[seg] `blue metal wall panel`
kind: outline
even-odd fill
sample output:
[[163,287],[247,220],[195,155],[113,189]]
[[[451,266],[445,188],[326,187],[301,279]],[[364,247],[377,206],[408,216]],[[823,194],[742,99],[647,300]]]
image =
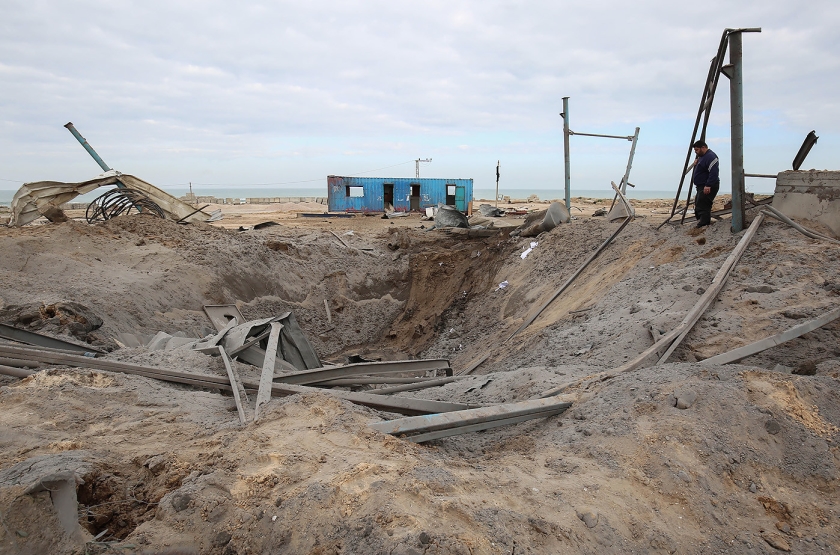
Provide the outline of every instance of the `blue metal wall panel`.
[[[419,206],[420,210],[430,207],[436,206],[440,203],[446,204],[447,185],[463,187],[465,202],[464,208],[458,207],[464,211],[473,198],[473,179],[418,178],[392,178],[328,176],[328,207],[330,212],[384,212],[384,194],[386,185],[393,185],[393,206],[396,211],[409,211],[412,185],[420,185]],[[355,197],[348,196],[348,187],[362,187],[363,196]]]

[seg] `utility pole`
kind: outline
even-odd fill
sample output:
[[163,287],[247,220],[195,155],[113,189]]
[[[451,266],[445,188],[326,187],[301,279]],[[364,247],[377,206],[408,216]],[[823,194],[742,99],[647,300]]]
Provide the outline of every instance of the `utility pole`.
[[419,158],[415,160],[416,164],[416,178],[420,178],[420,164],[421,162],[426,163],[431,163],[433,159],[429,158],[425,159],[419,159]]
[[563,97],[563,111],[560,115],[565,119],[563,123],[564,127],[563,131],[564,135],[564,181],[565,201],[566,209],[571,210],[570,201],[570,148],[569,107],[569,97]]
[[496,174],[496,190],[495,199],[496,197],[495,207],[498,208],[499,193],[499,189],[500,167],[500,161],[497,161]]

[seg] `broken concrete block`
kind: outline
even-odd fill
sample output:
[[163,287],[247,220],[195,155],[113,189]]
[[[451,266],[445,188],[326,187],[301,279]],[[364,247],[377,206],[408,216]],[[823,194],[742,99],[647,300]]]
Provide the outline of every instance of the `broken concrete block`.
[[689,408],[693,405],[697,398],[697,393],[692,390],[683,390],[675,393],[676,401],[676,407],[683,410]]
[[162,331],[160,331],[147,343],[146,347],[150,350],[163,350],[166,346],[167,342],[172,338],[172,336]]
[[589,528],[594,528],[598,523],[599,519],[599,515],[593,511],[589,509],[585,509],[580,511],[576,511],[577,517]]

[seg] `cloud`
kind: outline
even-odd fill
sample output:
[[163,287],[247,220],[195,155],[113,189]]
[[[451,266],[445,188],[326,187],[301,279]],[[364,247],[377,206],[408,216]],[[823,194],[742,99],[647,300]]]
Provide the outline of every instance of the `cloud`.
[[[642,128],[635,172],[656,187],[671,188],[658,166],[681,165],[710,61],[726,25],[762,26],[763,33],[744,35],[745,120],[783,144],[795,151],[805,132],[816,127],[827,152],[840,140],[840,104],[835,100],[840,72],[840,4],[827,0],[792,5],[786,0],[680,3],[661,0],[632,3],[601,0],[537,3],[457,1],[413,3],[388,1],[232,3],[218,1],[78,2],[8,1],[0,28],[0,167],[11,176],[37,180],[45,170],[53,177],[95,170],[60,125],[71,119],[108,162],[163,176],[213,171],[250,182],[267,182],[265,172],[283,171],[295,178],[340,173],[342,165],[386,166],[398,157],[448,156],[446,166],[471,173],[500,158],[511,157],[513,165],[541,168],[544,181],[553,183],[562,151],[561,97],[571,96],[570,123],[576,131],[630,134],[636,125]],[[598,156],[618,156],[624,147],[574,138],[576,172],[608,187],[610,177],[599,173]],[[722,78],[713,123],[725,132],[728,121],[728,82]],[[274,170],[259,159],[282,160],[284,165]],[[753,152],[747,151],[771,165],[760,149]],[[609,164],[622,167],[626,160],[610,158]],[[816,161],[829,161],[815,148]]]

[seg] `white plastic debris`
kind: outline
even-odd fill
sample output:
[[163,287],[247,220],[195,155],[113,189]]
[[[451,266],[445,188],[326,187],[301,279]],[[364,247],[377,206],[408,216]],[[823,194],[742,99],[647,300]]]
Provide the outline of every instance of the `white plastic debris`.
[[530,243],[530,247],[527,249],[520,255],[522,259],[525,259],[528,255],[538,244],[539,243],[534,241]]
[[506,288],[509,284],[510,283],[506,280],[505,280],[499,284],[498,289],[502,289]]

